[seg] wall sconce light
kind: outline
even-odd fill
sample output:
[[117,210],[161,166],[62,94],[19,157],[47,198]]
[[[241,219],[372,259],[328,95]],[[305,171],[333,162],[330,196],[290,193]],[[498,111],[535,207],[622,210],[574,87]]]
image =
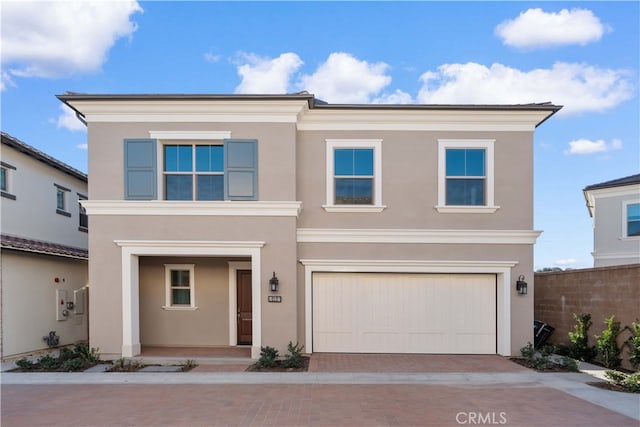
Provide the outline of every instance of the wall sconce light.
[[273,277],[269,280],[269,284],[271,292],[277,292],[279,287],[279,281],[275,274],[275,272],[273,272]]
[[525,280],[525,276],[524,275],[520,275],[516,283],[516,289],[519,295],[526,295],[527,293],[527,283],[523,280]]

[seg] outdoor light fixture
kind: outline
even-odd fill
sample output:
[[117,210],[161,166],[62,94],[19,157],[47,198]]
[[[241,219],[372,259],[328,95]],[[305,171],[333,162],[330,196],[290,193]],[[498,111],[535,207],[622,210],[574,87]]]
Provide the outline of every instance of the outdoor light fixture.
[[525,276],[524,275],[520,275],[516,283],[516,289],[519,295],[526,295],[527,293],[527,283],[523,280],[525,280]]
[[270,290],[273,292],[277,292],[279,287],[279,281],[275,274],[275,272],[273,272],[273,276],[269,281]]

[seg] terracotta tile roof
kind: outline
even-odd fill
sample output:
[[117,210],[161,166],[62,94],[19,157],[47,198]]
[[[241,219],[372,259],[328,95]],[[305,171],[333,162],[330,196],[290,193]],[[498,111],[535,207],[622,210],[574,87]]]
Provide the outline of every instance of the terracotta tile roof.
[[54,243],[8,235],[2,234],[0,237],[1,248],[5,249],[9,249],[21,251],[38,253],[57,256],[88,260],[88,250]]

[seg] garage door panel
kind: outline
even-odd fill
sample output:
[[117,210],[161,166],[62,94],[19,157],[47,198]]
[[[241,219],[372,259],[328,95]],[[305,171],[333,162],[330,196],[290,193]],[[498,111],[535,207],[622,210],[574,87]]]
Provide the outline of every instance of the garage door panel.
[[315,273],[312,290],[313,300],[313,351],[329,352],[496,354],[496,294],[495,275],[461,274]]

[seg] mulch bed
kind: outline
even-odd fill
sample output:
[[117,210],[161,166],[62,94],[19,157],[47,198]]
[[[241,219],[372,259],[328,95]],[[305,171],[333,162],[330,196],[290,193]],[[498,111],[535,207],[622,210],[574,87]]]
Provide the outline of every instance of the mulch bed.
[[245,371],[254,372],[304,372],[308,371],[309,362],[310,358],[303,355],[302,360],[302,367],[298,368],[288,368],[283,365],[283,361],[277,360],[275,367],[261,367],[254,364],[249,366]]
[[616,384],[609,382],[588,382],[587,384],[591,386],[607,390],[619,392],[630,393],[634,393],[634,392]]
[[538,372],[576,372],[562,366],[558,364],[553,364],[542,369],[533,366],[529,360],[525,358],[512,357],[510,359],[511,361],[520,365],[537,371]]

